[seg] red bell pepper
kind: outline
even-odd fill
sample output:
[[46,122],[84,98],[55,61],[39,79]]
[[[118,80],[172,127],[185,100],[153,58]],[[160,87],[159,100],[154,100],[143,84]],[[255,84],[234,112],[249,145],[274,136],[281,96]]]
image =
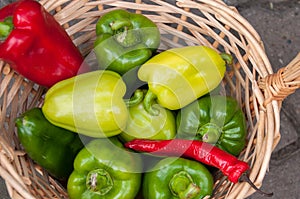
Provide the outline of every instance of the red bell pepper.
[[79,50],[74,44],[68,34],[49,12],[39,3],[33,0],[21,0],[7,5],[0,10],[0,58],[10,64],[14,70],[25,77],[38,84],[46,87],[50,87],[59,81],[66,79],[88,70],[83,64],[84,59]]

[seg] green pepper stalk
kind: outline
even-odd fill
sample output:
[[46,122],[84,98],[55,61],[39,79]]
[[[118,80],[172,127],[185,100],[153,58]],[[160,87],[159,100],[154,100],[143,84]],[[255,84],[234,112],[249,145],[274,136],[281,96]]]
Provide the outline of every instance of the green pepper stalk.
[[141,14],[131,13],[125,10],[113,10],[102,16],[98,21],[96,25],[96,33],[97,37],[94,44],[96,56],[99,62],[100,69],[106,69],[111,70],[123,75],[124,74],[133,68],[139,66],[148,60],[156,50],[160,44],[160,33],[155,23],[145,16]]
[[165,158],[160,161],[152,168],[150,172],[145,173],[143,183],[143,195],[145,199],[173,199],[177,198],[182,199],[200,199],[208,195],[212,195],[213,185],[213,178],[211,174],[205,166],[200,163],[195,161],[182,158],[172,157],[168,157],[170,158]]
[[0,22],[0,41],[2,41],[6,39],[13,29],[13,24],[12,17],[7,17],[5,20]]
[[79,152],[74,161],[74,170],[69,177],[67,185],[67,189],[70,199],[79,199],[83,198],[88,199],[100,198],[115,199],[115,198],[122,199],[133,199],[138,193],[141,183],[141,179],[142,163],[139,155],[128,151],[124,148],[121,142],[115,137],[112,137],[108,139],[95,139],[91,141]]
[[144,97],[144,92],[146,91],[139,89],[138,89],[134,91],[133,96],[129,99],[124,99],[127,106],[127,107],[131,107],[136,105],[143,101]]
[[233,98],[228,96],[213,95],[211,96],[204,96],[180,110],[177,115],[176,122],[178,130],[178,137],[180,138],[201,140],[201,141],[210,143],[234,155],[238,155],[244,148],[246,141],[246,122],[244,114],[237,101]]

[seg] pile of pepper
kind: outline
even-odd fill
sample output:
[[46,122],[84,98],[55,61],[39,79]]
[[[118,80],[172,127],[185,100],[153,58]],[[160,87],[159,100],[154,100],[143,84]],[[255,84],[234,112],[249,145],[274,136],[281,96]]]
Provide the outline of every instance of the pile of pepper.
[[239,104],[234,98],[210,93],[220,85],[226,70],[226,65],[231,63],[232,57],[226,53],[220,54],[207,46],[191,46],[169,49],[162,52],[157,51],[160,44],[160,33],[157,25],[144,15],[132,13],[124,10],[113,10],[102,16],[96,24],[95,52],[99,67],[92,71],[65,31],[58,23],[38,2],[31,0],[21,0],[0,9],[0,58],[9,63],[16,72],[42,86],[48,87],[42,107],[28,110],[16,119],[19,140],[28,155],[45,169],[55,178],[67,182],[67,190],[70,198],[84,198],[131,199],[140,194],[149,199],[168,199],[172,198],[189,199],[199,199],[212,194],[214,181],[210,167],[217,167],[233,184],[248,178],[246,174],[250,169],[249,165],[236,157],[244,149],[246,142],[246,120]]

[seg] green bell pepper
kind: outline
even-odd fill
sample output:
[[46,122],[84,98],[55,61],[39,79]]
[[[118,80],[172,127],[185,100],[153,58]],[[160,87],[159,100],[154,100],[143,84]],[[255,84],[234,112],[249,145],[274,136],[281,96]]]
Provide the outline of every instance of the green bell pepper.
[[29,157],[49,172],[49,174],[60,180],[66,180],[69,176],[73,170],[73,162],[78,152],[83,148],[83,144],[77,134],[53,125],[45,118],[40,108],[34,108],[25,112],[15,120],[19,140],[22,145],[27,153]]
[[174,157],[169,157],[161,160],[154,166],[150,172],[145,173],[143,181],[143,195],[145,199],[200,199],[208,195],[212,195],[213,185],[213,178],[211,174],[205,166],[200,163],[196,161],[182,158]]
[[178,130],[178,137],[190,139],[198,139],[213,144],[222,149],[234,155],[238,155],[241,152],[245,145],[246,139],[246,122],[244,114],[237,101],[233,98],[228,96],[213,95],[211,96],[207,96],[200,98],[193,103],[183,108],[177,115],[176,121]]
[[208,47],[204,46],[190,46],[186,47],[176,48],[167,50],[151,58],[139,68],[138,73],[139,79],[148,83],[150,92],[149,97],[156,97],[159,104],[162,106],[171,110],[177,110],[187,105],[217,87],[223,78],[226,70],[226,62],[231,63],[231,57],[227,54],[220,54]]
[[74,163],[74,170],[68,179],[67,188],[70,199],[117,199],[133,199],[137,194],[140,188],[141,183],[142,163],[139,154],[133,153],[125,149],[119,140],[115,136],[108,139],[105,138],[92,140],[87,144],[85,148],[80,151],[76,157]]
[[[169,110],[162,107],[157,104],[153,104],[158,112],[154,115],[147,112],[143,105],[143,97],[146,91],[147,90],[141,90],[139,89],[135,91],[134,97],[139,94],[139,97],[136,97],[139,102],[133,105],[129,106],[129,118],[127,122],[127,125],[124,131],[120,135],[121,140],[127,142],[132,140],[135,138],[139,138],[160,140],[173,139],[176,134],[176,126],[175,117],[174,113]],[[132,98],[130,101],[133,102]]]
[[97,37],[94,44],[96,57],[97,57],[101,69],[108,69],[123,74],[135,67],[139,66],[149,59],[156,50],[160,44],[160,33],[155,23],[145,16],[141,14],[131,13],[125,10],[113,10],[103,15],[98,21],[96,25],[96,33]]
[[55,125],[69,130],[75,132],[92,137],[109,137],[119,134],[125,128],[128,117],[128,110],[123,98],[126,91],[126,86],[120,75],[112,71],[103,71],[100,70],[82,74],[59,82],[49,89],[46,94],[42,110],[46,118]]

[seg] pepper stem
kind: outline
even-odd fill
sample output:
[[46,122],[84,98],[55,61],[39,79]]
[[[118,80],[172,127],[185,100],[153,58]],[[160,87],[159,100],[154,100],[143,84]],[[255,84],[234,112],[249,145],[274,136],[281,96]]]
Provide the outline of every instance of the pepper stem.
[[110,24],[111,28],[113,31],[114,37],[117,42],[124,47],[129,47],[137,44],[140,43],[140,36],[138,31],[133,29],[132,25],[130,21],[125,19],[120,19],[115,21]]
[[86,183],[87,189],[100,195],[104,195],[108,193],[113,187],[113,181],[110,175],[106,170],[102,169],[97,169],[89,172],[86,179]]
[[3,20],[5,21],[0,22],[0,41],[2,41],[6,39],[9,35],[13,29],[14,25],[13,24],[12,17],[8,17]]
[[233,62],[233,58],[230,54],[226,53],[221,53],[220,55],[224,61],[225,61],[227,65],[232,66]]
[[127,106],[128,107],[129,107],[139,104],[141,101],[142,103],[143,97],[144,99],[144,94],[143,90],[139,89],[138,89],[134,92],[133,96],[129,99],[124,100]]
[[198,133],[202,136],[201,140],[204,142],[211,143],[209,144],[214,144],[219,140],[220,136],[222,133],[222,129],[215,124],[213,123],[208,123],[200,127],[198,131]]
[[152,91],[148,90],[144,98],[143,105],[145,110],[150,114],[154,116],[155,116],[159,115],[160,111],[157,109],[153,107],[153,105],[155,102],[157,98],[157,97]]
[[254,185],[254,184],[247,175],[248,174],[244,173],[240,176],[239,181],[240,182],[246,182],[254,189],[260,194],[263,196],[270,197],[274,196],[273,195],[273,193],[268,193],[264,192],[260,189]]
[[200,187],[196,185],[193,181],[192,177],[185,171],[181,171],[177,173],[171,178],[171,179],[169,183],[169,187],[173,195],[180,198],[181,199],[191,199],[197,196],[200,192]]

